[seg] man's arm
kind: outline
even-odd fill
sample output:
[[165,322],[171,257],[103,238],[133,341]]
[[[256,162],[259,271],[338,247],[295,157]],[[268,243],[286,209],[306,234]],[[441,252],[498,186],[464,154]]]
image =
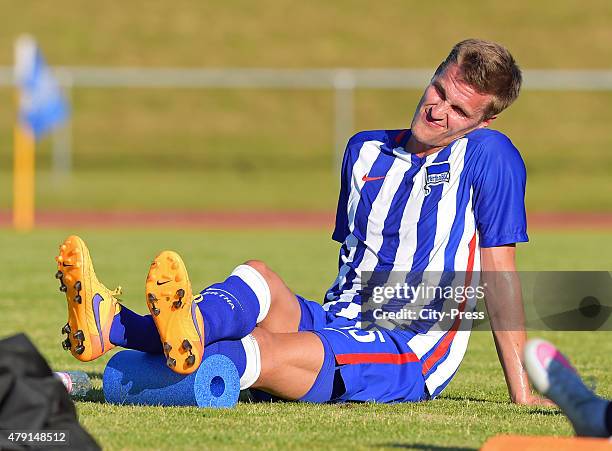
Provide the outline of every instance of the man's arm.
[[525,322],[520,282],[515,265],[515,246],[514,244],[497,247],[481,248],[482,281],[485,285],[486,304],[498,356],[502,366],[511,401],[518,404],[533,405],[555,405],[545,399],[532,395],[525,370],[522,364],[523,349],[526,341]]

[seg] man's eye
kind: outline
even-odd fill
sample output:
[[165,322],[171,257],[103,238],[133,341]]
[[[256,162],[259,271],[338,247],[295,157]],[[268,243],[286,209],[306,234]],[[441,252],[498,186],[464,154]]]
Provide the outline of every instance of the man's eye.
[[463,110],[459,108],[455,107],[453,107],[453,110],[458,114],[463,117],[465,117],[467,116]]

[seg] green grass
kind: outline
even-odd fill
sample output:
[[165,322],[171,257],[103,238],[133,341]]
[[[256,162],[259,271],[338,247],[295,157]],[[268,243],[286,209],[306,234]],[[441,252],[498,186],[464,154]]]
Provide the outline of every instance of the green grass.
[[197,66],[304,67],[357,66],[362,67],[430,67],[438,64],[452,43],[473,36],[502,41],[512,49],[525,67],[608,68],[612,33],[609,24],[612,19],[612,6],[605,0],[591,0],[586,8],[579,0],[568,0],[554,3],[523,0],[507,3],[473,0],[468,4],[459,2],[427,3],[413,1],[389,0],[373,7],[369,0],[353,0],[294,2],[286,0],[263,0],[255,4],[246,0],[231,0],[224,2],[183,1],[180,6],[159,0],[136,0],[123,5],[99,4],[94,8],[77,0],[59,0],[52,3],[24,0],[18,3],[2,0],[0,6],[4,13],[0,30],[0,64],[10,64],[12,39],[18,34],[28,30],[43,41],[50,60],[63,65]]
[[[77,102],[74,127],[75,169],[71,178],[57,180],[50,172],[50,141],[43,143],[38,154],[37,205],[44,209],[108,209],[117,210],[146,209],[159,210],[161,205],[172,205],[174,209],[219,210],[246,209],[293,209],[330,210],[335,207],[338,189],[338,177],[333,163],[330,93],[228,92],[201,93],[205,100],[191,92],[138,90],[121,92],[115,90],[91,92],[86,90]],[[612,93],[547,93],[525,92],[516,104],[498,119],[496,126],[510,136],[523,154],[528,170],[527,207],[533,211],[607,211],[611,210],[608,175],[612,169],[608,125],[612,120]],[[416,92],[377,92],[369,91],[357,92],[356,129],[405,127],[418,96]],[[0,147],[0,208],[9,208],[12,194],[10,149],[8,145]],[[157,105],[165,97],[168,105]]]
[[[161,1],[133,1],[117,6],[97,5],[94,12],[89,4],[73,0],[60,0],[48,3],[25,0],[18,3],[0,0],[0,64],[11,64],[13,38],[26,30],[36,35],[49,61],[57,65],[94,66],[263,67],[292,68],[342,67],[435,67],[457,40],[472,36],[498,40],[510,48],[523,68],[610,68],[612,3],[604,0],[589,1],[588,8],[576,0],[557,2],[488,2],[483,0],[437,3],[386,1],[373,8],[368,0],[295,2],[264,0],[255,5],[245,0],[218,2],[184,1],[180,7]],[[73,92],[73,140],[75,177],[58,181],[46,175],[51,159],[49,139],[40,144],[37,155],[40,173],[38,203],[41,208],[148,209],[169,201],[170,192],[184,209],[332,208],[337,190],[333,142],[333,97],[330,91],[167,89],[76,88]],[[612,164],[610,132],[612,92],[539,92],[525,91],[516,103],[493,124],[511,137],[525,158],[529,172],[528,207],[533,210],[610,211],[608,180]],[[408,127],[420,91],[356,90],[354,130]],[[11,107],[0,109],[0,135],[5,137],[0,150],[0,208],[10,207],[11,131],[14,115]],[[2,87],[0,104],[13,105],[13,93]],[[145,195],[155,179],[154,197]],[[302,194],[313,191],[308,200]]]
[[[271,404],[241,404],[230,410],[200,410],[192,408],[128,407],[111,406],[100,402],[100,376],[110,355],[84,365],[61,350],[59,329],[65,321],[65,302],[54,277],[57,246],[68,232],[64,230],[49,230],[23,235],[0,229],[0,241],[4,262],[0,280],[3,290],[0,296],[0,331],[3,336],[22,331],[27,332],[55,370],[84,370],[90,373],[98,390],[92,401],[77,403],[80,420],[105,449],[216,449],[261,448],[386,448],[429,449],[433,447],[476,449],[489,437],[501,433],[549,435],[571,435],[571,427],[557,410],[521,407],[509,404],[501,371],[489,332],[474,333],[465,359],[457,376],[440,398],[429,403],[386,405],[364,404],[333,405]],[[150,259],[162,248],[174,248],[182,254],[189,267],[191,279],[200,287],[222,278],[238,263],[250,258],[262,258],[284,277],[290,287],[309,298],[319,299],[334,277],[337,248],[326,231],[231,232],[182,230],[114,231],[73,230],[87,240],[95,262],[98,275],[108,286],[123,285],[125,305],[139,312],[145,312],[143,283]],[[612,265],[612,236],[608,233],[533,233],[531,244],[519,246],[519,267],[524,270],[610,269]],[[612,376],[608,357],[612,351],[612,334],[608,332],[580,333],[538,333],[552,339],[567,352],[585,377],[595,381],[600,394],[612,397]]]

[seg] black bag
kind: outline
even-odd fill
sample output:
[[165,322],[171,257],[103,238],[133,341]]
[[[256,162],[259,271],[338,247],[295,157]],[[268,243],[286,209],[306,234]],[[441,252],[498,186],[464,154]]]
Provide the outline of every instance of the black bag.
[[63,430],[69,433],[69,445],[46,445],[44,449],[57,449],[100,450],[99,446],[78,422],[75,407],[62,382],[54,377],[50,368],[44,359],[27,337],[23,333],[0,341],[0,432],[0,449],[29,449],[29,445],[8,440],[6,431],[17,430],[43,431],[48,430]]

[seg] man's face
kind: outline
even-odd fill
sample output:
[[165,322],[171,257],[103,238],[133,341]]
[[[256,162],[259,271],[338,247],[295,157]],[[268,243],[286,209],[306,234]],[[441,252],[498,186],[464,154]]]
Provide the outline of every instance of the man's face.
[[411,124],[412,138],[416,140],[416,149],[420,152],[444,147],[456,139],[478,128],[487,127],[493,118],[483,119],[483,112],[492,100],[492,95],[478,93],[475,89],[462,80],[459,69],[455,63],[447,67],[445,71],[432,79],[425,91],[419,103]]

